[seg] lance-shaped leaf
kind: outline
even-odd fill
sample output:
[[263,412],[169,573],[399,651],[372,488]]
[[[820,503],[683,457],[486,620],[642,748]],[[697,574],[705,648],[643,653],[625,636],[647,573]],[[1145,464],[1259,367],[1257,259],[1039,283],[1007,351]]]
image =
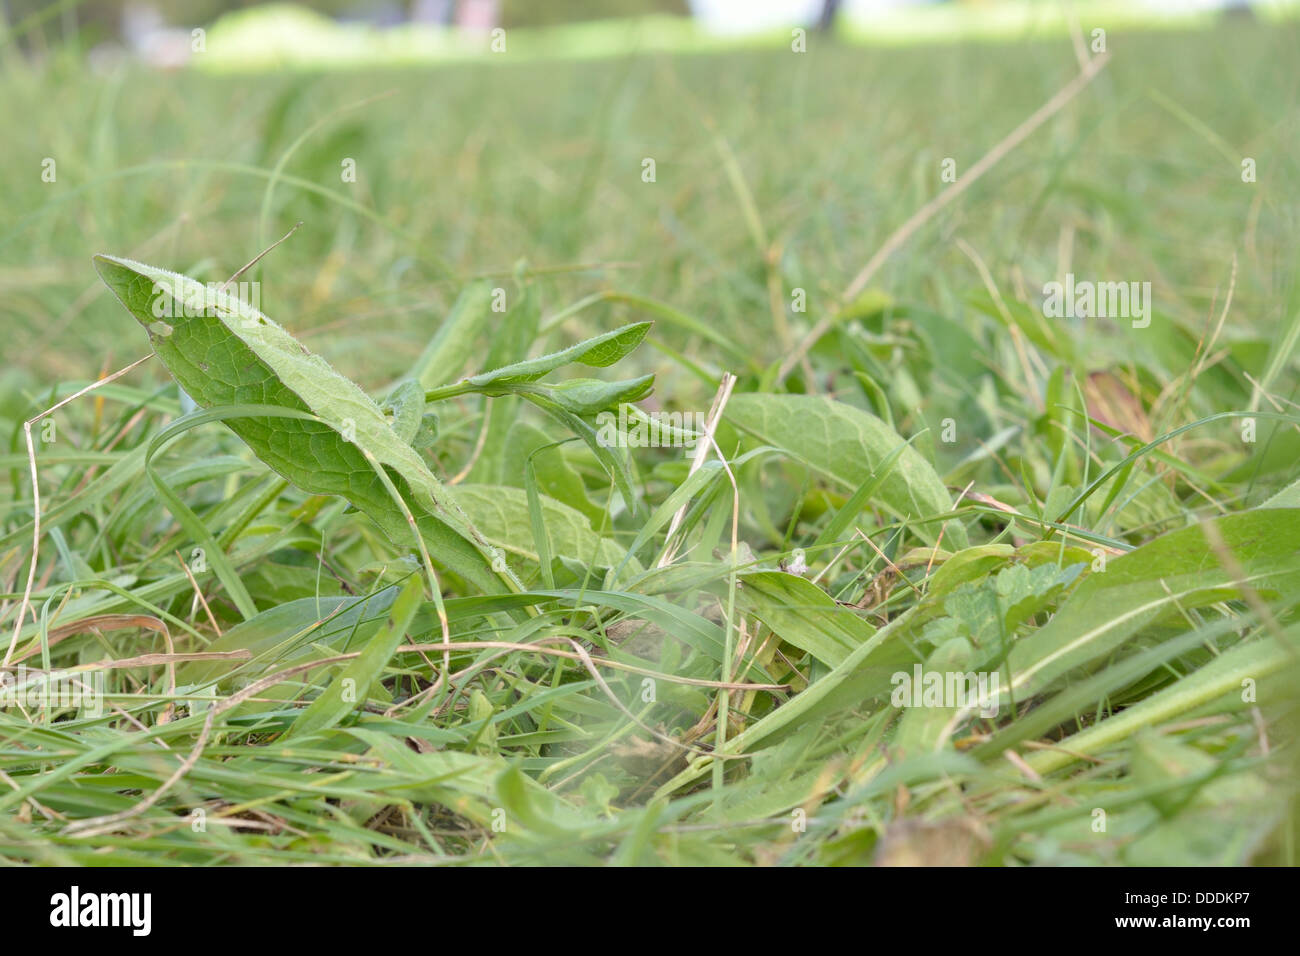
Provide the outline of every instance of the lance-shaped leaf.
[[470,377],[466,382],[479,390],[489,386],[536,381],[556,369],[575,363],[593,367],[606,367],[620,360],[636,348],[645,337],[652,322],[633,323],[581,342],[559,351]]
[[396,434],[380,407],[363,391],[260,312],[240,300],[181,275],[126,259],[96,255],[95,266],[108,287],[148,332],[153,349],[178,383],[200,406],[268,405],[308,412],[318,419],[248,417],[230,420],[227,425],[270,467],[308,493],[342,496],[375,521],[394,542],[408,546],[415,543],[403,508],[392,498],[380,467],[411,511],[428,548],[442,564],[484,590],[495,592],[519,587],[497,549],[473,528],[461,508],[411,446]]
[[586,417],[594,416],[603,411],[616,412],[622,404],[629,404],[643,399],[653,390],[654,374],[648,374],[631,380],[608,382],[592,379],[575,379],[556,384],[517,385],[517,391],[527,399],[536,396],[549,400],[566,411]]
[[447,317],[415,363],[408,376],[408,380],[417,382],[426,389],[441,385],[455,378],[471,356],[476,338],[490,316],[491,284],[484,279],[469,285],[461,292]]

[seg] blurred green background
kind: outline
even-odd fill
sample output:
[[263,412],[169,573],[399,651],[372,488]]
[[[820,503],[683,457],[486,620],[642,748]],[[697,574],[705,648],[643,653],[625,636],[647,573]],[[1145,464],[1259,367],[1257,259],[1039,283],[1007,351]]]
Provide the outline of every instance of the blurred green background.
[[[0,300],[6,392],[29,395],[57,379],[83,380],[142,354],[146,345],[94,276],[89,256],[111,251],[220,282],[300,219],[305,225],[259,267],[263,308],[364,384],[378,385],[402,370],[424,345],[468,277],[511,277],[521,260],[537,273],[545,311],[573,334],[644,316],[629,304],[603,303],[565,320],[563,309],[592,293],[649,296],[709,327],[734,346],[730,354],[666,319],[654,336],[664,347],[697,356],[703,370],[759,368],[783,356],[772,308],[804,288],[809,311],[786,317],[795,336],[819,319],[888,234],[944,187],[938,168],[947,157],[963,172],[1079,70],[1059,4],[987,5],[962,14],[987,25],[999,10],[1044,10],[1035,22],[992,39],[873,44],[849,23],[793,52],[788,28],[735,38],[707,55],[638,44],[662,21],[619,18],[606,24],[626,45],[622,53],[592,60],[527,56],[529,30],[512,31],[505,55],[485,49],[452,62],[218,71],[203,68],[229,41],[218,23],[189,63],[165,70],[130,55],[96,57],[86,24],[110,13],[110,4],[54,5],[56,12],[4,45],[0,108],[8,138],[0,162]],[[1077,330],[1083,353],[1059,356],[1082,370],[1140,361],[1155,392],[1193,351],[1237,264],[1234,304],[1222,343],[1257,374],[1296,309],[1297,31],[1292,20],[1212,14],[1176,25],[1112,27],[1104,8],[1078,7],[1082,31],[1103,27],[1113,62],[1090,89],[919,234],[877,277],[872,295],[952,319],[934,327],[936,359],[952,366],[923,397],[902,387],[902,407],[959,408],[1002,359],[999,346],[959,331],[992,321],[971,300],[986,293],[985,268],[1004,297],[1036,307],[1042,285],[1071,268],[1077,275],[1152,281],[1160,331],[1134,342],[1103,321]],[[664,353],[659,392],[698,402],[712,390]],[[1253,388],[1239,375],[1205,397],[1213,411]],[[872,318],[867,331],[888,343],[894,323],[887,311]],[[57,38],[65,13],[74,19],[70,45]],[[1258,181],[1242,182],[1241,162],[1254,159]],[[643,182],[644,160],[656,161],[656,182]],[[56,161],[57,181],[43,181],[44,160]],[[253,16],[283,16],[285,8],[256,9]],[[572,5],[621,13],[623,5]]]

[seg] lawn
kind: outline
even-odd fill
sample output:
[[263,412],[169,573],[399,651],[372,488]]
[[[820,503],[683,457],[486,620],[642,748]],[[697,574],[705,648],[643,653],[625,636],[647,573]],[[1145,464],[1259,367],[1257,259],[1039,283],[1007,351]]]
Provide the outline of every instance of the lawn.
[[[0,299],[5,477],[1,555],[0,857],[34,863],[1204,864],[1296,863],[1295,657],[1300,645],[1300,329],[1297,26],[1227,20],[1193,32],[1108,30],[1103,54],[1063,37],[882,47],[833,43],[573,60],[504,55],[442,66],[267,73],[101,69],[57,51],[37,63],[0,51]],[[1081,74],[1092,77],[999,156],[999,143]],[[1066,308],[1063,289],[1097,291],[1091,308]]]

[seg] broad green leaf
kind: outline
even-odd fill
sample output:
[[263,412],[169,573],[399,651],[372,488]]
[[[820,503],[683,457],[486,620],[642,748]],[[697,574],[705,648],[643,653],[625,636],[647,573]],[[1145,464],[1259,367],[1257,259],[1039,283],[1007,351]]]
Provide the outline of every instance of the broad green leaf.
[[[494,545],[530,562],[538,562],[538,556],[532,532],[527,497],[524,489],[509,486],[461,485],[457,487],[458,499],[484,537]],[[543,519],[549,538],[551,554],[567,556],[584,563],[615,565],[625,552],[613,542],[602,538],[593,531],[587,518],[580,512],[548,497],[539,495]]]
[[256,617],[257,608],[224,549],[220,546],[207,526],[156,473],[151,460],[154,454],[175,435],[205,420],[218,417],[217,412],[211,410],[206,412],[197,411],[174,422],[151,440],[145,462],[145,469],[157,495],[165,504],[191,539],[207,556],[215,573],[225,587],[230,597],[246,620]]
[[871,474],[839,509],[820,534],[814,543],[814,547],[839,541],[858,518],[866,504],[876,494],[880,487],[892,472],[895,463],[910,444],[910,440],[901,443],[874,467]]
[[288,332],[243,302],[189,278],[128,260],[102,255],[94,258],[102,279],[148,333],[154,349],[180,386],[201,406],[269,405],[314,415],[318,420],[253,417],[229,420],[228,425],[269,466],[303,490],[316,494],[341,495],[376,522],[394,542],[409,546],[415,543],[403,509],[395,502],[377,468],[383,468],[415,517],[431,553],[443,564],[482,589],[497,592],[519,586],[508,570],[493,571],[498,552],[471,525],[453,496],[430,471],[418,454],[393,431],[380,407],[357,386],[295,340]]
[[[510,818],[523,824],[526,833],[539,835],[550,834],[565,840],[585,829],[589,830],[593,821],[589,811],[578,809],[565,801],[553,791],[538,784],[533,778],[522,772],[518,765],[512,764],[502,771],[495,781],[497,800]],[[588,863],[597,863],[594,852],[588,859]]]
[[[906,441],[881,420],[855,407],[823,397],[779,394],[743,394],[734,396],[728,404],[724,418],[737,427],[777,447],[851,491],[860,488],[878,469],[891,468],[874,497],[882,507],[899,517],[910,519],[910,525],[925,542],[935,544],[940,528],[940,521],[916,522],[952,511],[952,498],[931,465],[914,448],[906,447],[895,461],[889,456]],[[967,546],[966,533],[957,521],[948,522],[944,542],[953,550]]]
[[1300,507],[1300,478],[1282,489],[1258,507],[1262,509],[1279,508],[1291,508]]
[[981,578],[1006,565],[1014,558],[1016,551],[1010,544],[989,544],[970,547],[950,556],[928,579],[926,590],[927,596],[933,599],[949,593],[964,583]]

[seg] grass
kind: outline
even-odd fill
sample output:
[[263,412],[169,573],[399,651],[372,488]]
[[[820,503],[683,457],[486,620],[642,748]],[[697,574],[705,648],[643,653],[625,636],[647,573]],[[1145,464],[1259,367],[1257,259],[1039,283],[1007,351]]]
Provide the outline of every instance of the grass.
[[[104,692],[104,708],[0,708],[0,854],[12,862],[56,863],[1091,864],[1295,863],[1294,657],[1298,633],[1297,262],[1295,28],[1224,22],[1202,32],[1108,35],[1111,62],[1087,88],[888,257],[859,297],[840,297],[893,231],[943,190],[944,158],[962,175],[1079,70],[1068,40],[872,50],[814,42],[807,55],[773,50],[277,76],[92,72],[70,54],[33,64],[6,53],[0,90],[9,143],[0,161],[0,304],[6,336],[0,407],[8,436],[0,573],[8,662],[77,674]],[[149,337],[98,276],[90,256],[108,252],[220,284],[298,221],[304,226],[248,271],[264,313],[374,397],[398,429],[437,428],[429,448],[380,451],[362,428],[354,447],[406,463],[370,472],[351,502],[326,488],[346,385],[278,359],[241,322],[203,318],[138,368],[37,416],[149,352]],[[595,417],[655,377],[643,410],[706,414],[726,394],[714,452],[694,471],[680,448],[604,448]],[[1151,282],[1152,323],[1045,317],[1042,286],[1069,273],[1082,280]],[[540,379],[462,379],[650,320],[646,340],[600,355],[614,365],[553,364]],[[896,707],[899,680],[916,669],[998,679],[997,713],[943,699]],[[483,538],[430,535],[417,484],[452,493]],[[197,378],[183,364],[202,349],[260,359]],[[301,406],[258,385],[298,375],[319,393]],[[814,326],[831,319],[803,361],[789,361]],[[29,420],[39,485],[32,486],[24,427]]]

